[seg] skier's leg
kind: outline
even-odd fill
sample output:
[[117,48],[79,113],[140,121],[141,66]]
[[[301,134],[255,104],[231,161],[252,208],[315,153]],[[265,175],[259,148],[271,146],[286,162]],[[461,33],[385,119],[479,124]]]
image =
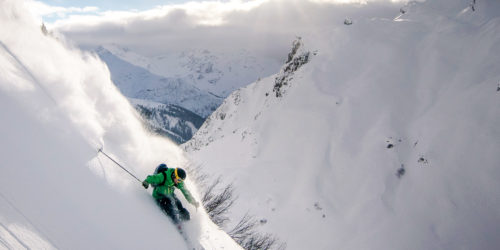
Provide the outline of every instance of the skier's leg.
[[185,208],[183,206],[179,199],[176,198],[178,197],[174,197],[176,206],[178,210],[180,215],[180,219],[184,221],[190,220],[190,216],[189,211]]
[[167,197],[165,197],[156,201],[158,202],[158,203],[161,208],[172,220],[175,224],[178,224],[179,222],[178,214],[175,207],[174,208],[173,200]]

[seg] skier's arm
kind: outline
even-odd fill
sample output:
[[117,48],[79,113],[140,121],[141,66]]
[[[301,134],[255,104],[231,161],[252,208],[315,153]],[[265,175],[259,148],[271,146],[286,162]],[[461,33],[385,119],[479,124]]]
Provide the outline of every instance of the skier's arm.
[[153,175],[148,175],[144,182],[146,182],[150,184],[159,184],[163,182],[164,177],[165,176],[161,173]]
[[190,192],[184,185],[184,183],[179,183],[177,186],[181,191],[188,202],[196,206],[199,204],[193,197]]

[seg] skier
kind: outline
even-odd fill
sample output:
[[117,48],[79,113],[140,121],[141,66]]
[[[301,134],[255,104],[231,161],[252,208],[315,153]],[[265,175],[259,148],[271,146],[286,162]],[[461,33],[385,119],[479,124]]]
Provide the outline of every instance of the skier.
[[198,208],[199,204],[192,196],[188,189],[184,185],[184,181],[186,178],[186,172],[181,168],[168,168],[166,164],[160,164],[156,169],[154,175],[148,175],[146,179],[142,183],[143,187],[147,189],[151,183],[154,189],[152,194],[160,208],[171,218],[174,223],[180,227],[179,223],[182,221],[186,221],[190,219],[190,215],[187,209],[183,207],[183,205],[174,193],[175,188],[178,188],[182,193],[188,202]]

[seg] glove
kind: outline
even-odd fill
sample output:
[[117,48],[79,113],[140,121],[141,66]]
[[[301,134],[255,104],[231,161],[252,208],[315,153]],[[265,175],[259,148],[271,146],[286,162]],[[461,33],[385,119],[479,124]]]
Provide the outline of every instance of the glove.
[[142,182],[142,186],[146,189],[148,189],[149,185],[149,184],[146,180]]

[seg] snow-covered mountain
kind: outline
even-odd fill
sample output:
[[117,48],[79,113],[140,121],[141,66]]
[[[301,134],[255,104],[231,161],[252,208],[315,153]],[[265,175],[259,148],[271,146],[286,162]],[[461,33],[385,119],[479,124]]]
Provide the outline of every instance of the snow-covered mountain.
[[[500,3],[494,0],[484,1],[448,0],[411,3],[401,7],[393,4],[339,5],[339,13],[330,13],[337,26],[319,28],[294,44],[287,62],[276,75],[262,79],[232,93],[185,146],[188,156],[170,140],[153,136],[145,130],[136,111],[112,83],[108,66],[93,54],[80,51],[65,44],[63,38],[42,34],[39,22],[27,15],[24,1],[6,0],[0,2],[0,114],[2,118],[0,148],[0,249],[158,249],[164,238],[171,249],[190,249],[139,182],[96,151],[100,147],[142,180],[160,162],[183,167],[197,164],[212,177],[220,174],[237,189],[239,199],[232,209],[230,228],[246,211],[257,217],[263,232],[273,233],[291,249],[496,249],[500,244],[497,234],[500,223],[500,155],[500,57]],[[193,218],[185,227],[191,239],[208,249],[239,249],[235,242],[209,220],[206,212],[188,206]],[[344,25],[345,12],[374,7],[370,15],[350,17],[351,25]],[[187,185],[198,198],[196,186],[188,176]],[[150,108],[158,104],[141,103]]]
[[175,105],[169,105],[138,99],[128,99],[131,103],[140,114],[149,131],[165,136],[180,144],[189,140],[203,123],[204,119],[191,111]]
[[206,91],[201,90],[187,81],[181,78],[169,78],[156,75],[141,67],[132,64],[116,56],[101,46],[96,51],[101,59],[105,61],[111,73],[112,80],[124,95],[130,98],[141,99],[171,105],[176,105],[192,111],[202,117],[210,115],[224,99]]
[[140,55],[128,48],[122,47],[116,44],[110,44],[101,46],[117,57],[134,65],[144,68],[152,73],[166,78],[181,79],[186,82],[195,86],[200,89],[224,98],[236,89],[247,85],[255,81],[259,78],[266,77],[276,72],[280,66],[280,62],[267,58],[259,57],[246,50],[242,49],[232,53],[226,52],[214,52],[207,50],[195,50],[176,52],[148,57]]
[[[277,63],[265,58],[259,59],[243,50],[236,54],[229,55],[222,53],[216,55],[206,50],[174,53],[157,56],[151,58],[140,55],[128,49],[114,44],[100,47],[94,50],[108,66],[111,73],[112,80],[124,95],[130,98],[136,109],[140,111],[151,130],[168,137],[179,143],[188,141],[201,125],[204,119],[212,113],[229,93],[240,87],[245,86],[261,77],[270,75],[278,69]],[[136,105],[138,100],[151,103],[148,105]],[[152,108],[151,102],[156,102]]]
[[[339,6],[339,13],[332,13],[332,19],[337,18],[338,25],[306,37],[294,43],[291,57],[278,74],[263,79],[232,93],[206,121],[191,141],[183,145],[192,159],[215,176],[222,175],[227,183],[233,183],[239,197],[231,216],[233,222],[247,212],[256,216],[262,224],[261,230],[273,233],[291,249],[497,249],[500,244],[497,234],[500,230],[500,86],[500,1],[460,1],[439,1],[411,2],[403,6],[370,4],[362,6]],[[344,25],[343,9],[366,8],[379,8],[380,12],[367,12],[375,15],[352,18],[351,25]]]
[[[107,66],[93,54],[83,52],[64,43],[64,38],[45,35],[40,28],[40,22],[27,13],[26,1],[6,0],[0,2],[0,21],[2,29],[0,33],[0,123],[0,249],[192,249],[192,245],[199,249],[241,249],[232,239],[212,223],[203,209],[196,210],[191,206],[185,206],[191,211],[191,221],[183,225],[192,244],[188,244],[154,202],[149,191],[144,190],[139,182],[97,151],[101,147],[139,179],[144,179],[161,162],[178,167],[187,167],[189,163],[177,145],[167,139],[153,136],[144,129],[137,113],[127,100],[112,83]],[[199,197],[196,188],[189,174],[186,184],[194,196]]]

